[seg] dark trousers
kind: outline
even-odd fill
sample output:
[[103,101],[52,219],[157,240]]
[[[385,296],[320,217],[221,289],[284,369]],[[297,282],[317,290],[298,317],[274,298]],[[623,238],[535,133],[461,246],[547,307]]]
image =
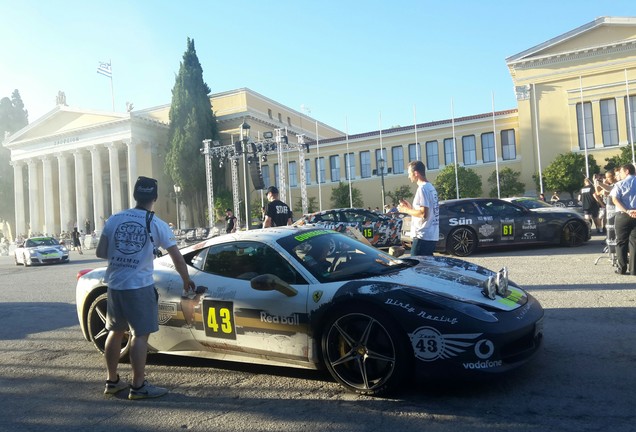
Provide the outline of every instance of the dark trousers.
[[[636,275],[636,218],[632,218],[626,213],[621,212],[616,214],[615,221],[616,243],[617,261],[620,270],[628,270],[631,275]],[[629,249],[630,259],[628,264],[628,251]]]

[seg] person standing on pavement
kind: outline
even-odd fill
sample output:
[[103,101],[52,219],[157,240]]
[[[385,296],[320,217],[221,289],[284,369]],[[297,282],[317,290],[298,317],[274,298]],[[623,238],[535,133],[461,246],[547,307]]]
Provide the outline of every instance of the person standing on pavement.
[[599,217],[600,208],[601,204],[595,189],[595,187],[589,179],[585,177],[584,181],[584,185],[579,194],[578,199],[582,204],[582,208],[584,213],[584,217],[590,225],[590,229],[593,221],[599,234],[602,232],[601,221]]
[[[183,292],[194,291],[196,286],[190,279],[185,262],[177,246],[173,232],[165,222],[154,216],[153,208],[158,196],[157,180],[147,177],[139,177],[134,187],[133,195],[136,202],[135,208],[122,211],[110,217],[105,224],[97,247],[96,254],[98,258],[109,259],[105,279],[108,285],[106,328],[109,332],[105,343],[105,358],[107,370],[107,377],[104,394],[114,394],[129,388],[128,400],[160,397],[166,394],[168,389],[149,384],[145,377],[145,371],[149,334],[158,331],[158,295],[153,283],[153,260],[158,254],[158,247],[166,248],[183,282]],[[118,376],[117,370],[120,356],[121,345],[125,332],[129,330],[131,339],[129,355],[132,369],[132,381],[130,385]]]
[[432,256],[439,238],[439,208],[437,191],[433,185],[426,179],[425,170],[425,165],[420,161],[411,161],[408,167],[408,178],[418,186],[412,204],[405,200],[401,200],[397,211],[408,214],[412,217],[411,224],[411,232],[412,242],[411,255]]
[[[615,225],[617,259],[618,267],[615,272],[619,274],[626,274],[628,270],[630,275],[636,275],[636,181],[634,164],[627,164],[622,166],[620,171],[622,180],[615,185],[610,194],[616,208]],[[628,259],[628,249],[629,251],[629,262]]]
[[288,205],[283,202],[279,199],[279,190],[274,186],[270,186],[267,190],[267,198],[269,202],[266,210],[263,228],[290,225],[292,224],[292,213]]
[[71,235],[72,236],[72,240],[73,248],[79,251],[79,254],[83,254],[82,250],[81,241],[81,237],[77,227],[74,227],[74,229]]
[[236,232],[237,228],[236,224],[237,220],[237,219],[233,214],[233,213],[232,209],[228,208],[226,210],[226,233],[232,233]]

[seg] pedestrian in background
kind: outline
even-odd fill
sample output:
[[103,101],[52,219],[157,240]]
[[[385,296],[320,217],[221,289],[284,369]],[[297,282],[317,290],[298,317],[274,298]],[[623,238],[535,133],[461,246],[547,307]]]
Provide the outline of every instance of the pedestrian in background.
[[[621,167],[621,180],[615,185],[610,194],[615,205],[616,209],[615,224],[617,257],[618,267],[615,272],[619,274],[626,274],[628,270],[630,275],[636,275],[636,181],[634,164],[626,164]],[[629,252],[629,262],[628,259],[628,250]]]
[[279,190],[274,186],[270,186],[267,190],[267,198],[269,202],[267,206],[263,227],[265,228],[272,227],[290,225],[292,224],[292,214],[289,206],[279,199]]

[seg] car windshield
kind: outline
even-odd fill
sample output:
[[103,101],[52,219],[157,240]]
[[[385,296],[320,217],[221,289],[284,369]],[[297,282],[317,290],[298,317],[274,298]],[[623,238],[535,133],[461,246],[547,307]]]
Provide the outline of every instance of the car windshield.
[[60,244],[55,239],[51,238],[31,238],[33,239],[28,239],[25,246],[28,247],[48,246],[52,246]]
[[413,265],[410,261],[400,260],[373,247],[360,242],[345,235],[329,230],[310,230],[280,239],[278,243],[289,252],[294,259],[310,272],[321,282],[330,282],[355,279],[380,275]]

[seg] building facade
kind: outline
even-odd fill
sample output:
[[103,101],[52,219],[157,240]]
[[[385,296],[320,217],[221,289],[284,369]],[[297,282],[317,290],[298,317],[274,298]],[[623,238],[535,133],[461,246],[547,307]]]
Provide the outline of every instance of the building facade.
[[[341,131],[246,88],[210,95],[221,136],[220,146],[230,146],[238,140],[242,122],[250,123],[251,141],[262,142],[270,131],[283,130],[290,143],[296,144],[303,139],[308,143],[308,151],[289,150],[283,154],[269,154],[266,162],[259,160],[265,186],[281,184],[280,173],[283,166],[285,177],[283,196],[297,214],[302,212],[301,199],[302,191],[322,209],[331,208],[331,190],[343,181],[361,191],[365,206],[380,207],[383,203],[381,187],[387,192],[409,184],[405,169],[411,160],[421,159],[427,167],[428,178],[433,181],[442,168],[455,163],[475,171],[482,179],[484,195],[488,193],[487,179],[494,171],[507,167],[519,172],[528,196],[539,194],[532,177],[562,153],[571,152],[593,155],[599,165],[626,146],[633,146],[636,133],[636,18],[603,17],[506,59],[519,105],[511,109],[347,136]],[[38,232],[55,233],[83,226],[87,219],[97,231],[109,215],[133,203],[129,188],[138,175],[157,177],[160,182],[160,191],[165,191],[156,211],[166,221],[176,221],[176,207],[169,194],[174,187],[163,171],[163,154],[167,139],[169,105],[121,114],[86,111],[59,105],[49,113],[8,138],[3,144],[10,149],[16,188],[16,233]],[[248,189],[249,201],[255,203],[264,198],[244,177],[242,169],[238,169],[238,188]],[[229,169],[226,184],[233,184]]]

